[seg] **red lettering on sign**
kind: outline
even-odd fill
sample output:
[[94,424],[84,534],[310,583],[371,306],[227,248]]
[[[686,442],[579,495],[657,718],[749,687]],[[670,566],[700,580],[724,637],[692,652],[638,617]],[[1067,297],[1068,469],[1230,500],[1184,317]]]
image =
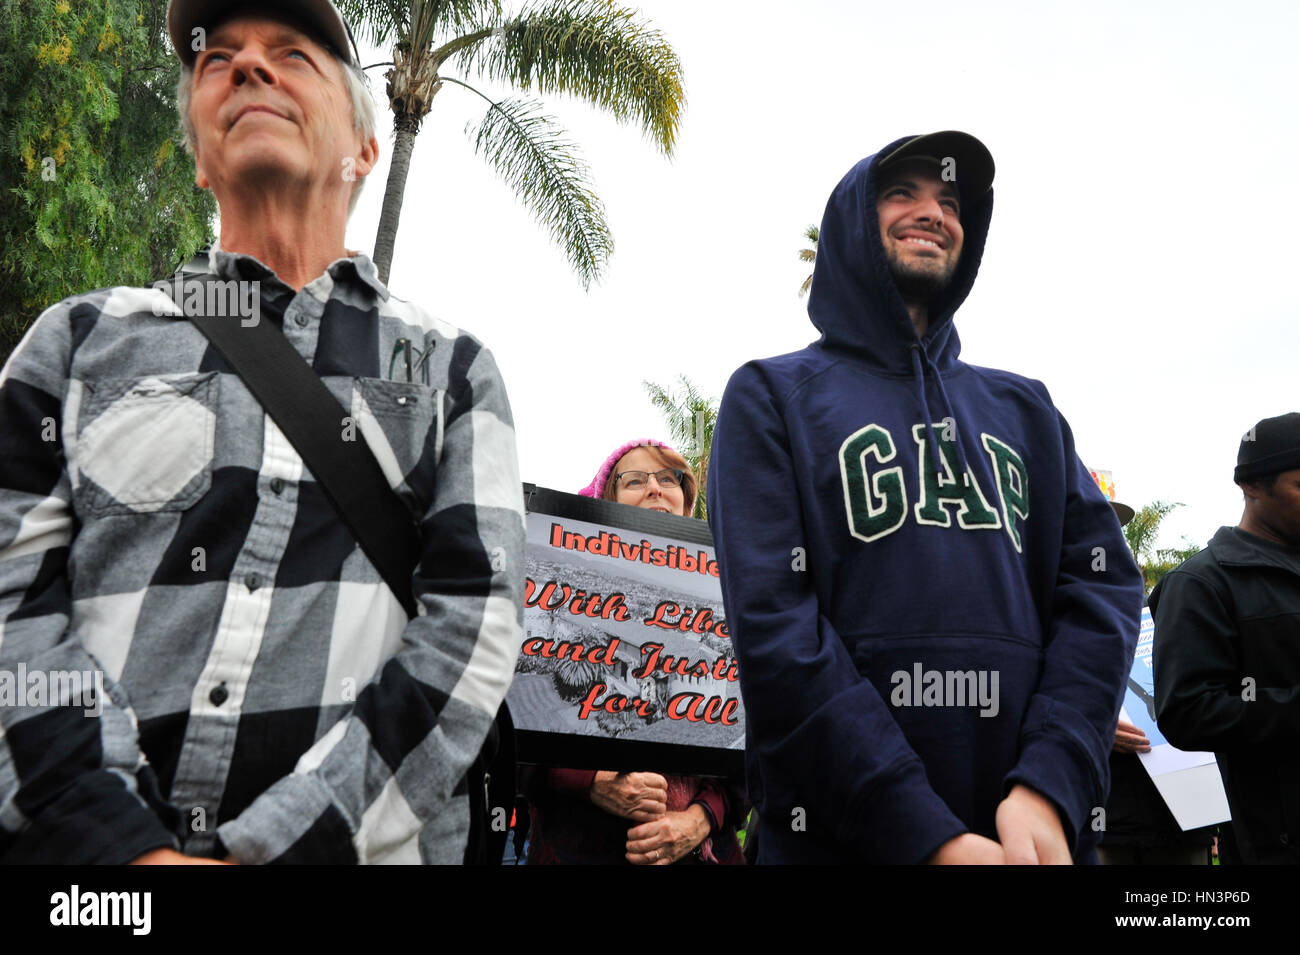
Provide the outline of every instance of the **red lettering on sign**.
[[737,700],[731,699],[724,701],[721,697],[713,696],[706,699],[701,693],[687,692],[675,695],[668,703],[667,714],[671,719],[680,720],[684,718],[691,722],[720,723],[727,726],[736,725],[735,714],[739,707]]

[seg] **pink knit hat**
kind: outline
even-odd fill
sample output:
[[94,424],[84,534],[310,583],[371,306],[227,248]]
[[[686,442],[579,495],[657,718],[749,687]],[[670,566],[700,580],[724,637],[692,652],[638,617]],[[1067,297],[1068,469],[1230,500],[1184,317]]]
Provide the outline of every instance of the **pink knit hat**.
[[601,498],[603,494],[605,485],[611,471],[616,464],[622,457],[635,448],[643,446],[655,446],[664,448],[677,454],[676,450],[666,443],[655,439],[635,439],[620,446],[604,461],[592,482],[586,487],[578,492],[580,495],[595,498]]

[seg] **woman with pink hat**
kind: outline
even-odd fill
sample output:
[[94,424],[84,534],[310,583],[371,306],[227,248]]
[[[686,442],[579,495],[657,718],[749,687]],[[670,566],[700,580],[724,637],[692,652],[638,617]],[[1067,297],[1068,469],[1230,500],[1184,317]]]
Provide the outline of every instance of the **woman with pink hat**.
[[[527,864],[665,864],[682,863],[743,864],[743,858],[733,824],[743,810],[743,793],[715,779],[669,776],[651,772],[588,771],[539,767],[529,788],[531,823]],[[670,446],[654,439],[639,439],[621,445],[604,461],[592,482],[580,494],[681,516],[691,515],[697,496],[697,481],[687,462]]]

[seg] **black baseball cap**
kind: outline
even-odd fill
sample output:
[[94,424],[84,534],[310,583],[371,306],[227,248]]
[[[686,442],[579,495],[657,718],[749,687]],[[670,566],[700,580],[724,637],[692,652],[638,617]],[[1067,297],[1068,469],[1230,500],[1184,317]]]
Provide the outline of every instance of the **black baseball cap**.
[[946,160],[951,159],[956,185],[963,196],[973,199],[985,195],[991,188],[996,168],[991,154],[981,141],[968,133],[950,130],[915,136],[896,148],[878,162],[878,168],[883,171],[905,160],[925,160],[943,168]]
[[209,29],[235,14],[248,12],[278,16],[328,45],[348,65],[360,68],[359,57],[349,25],[331,0],[260,0],[255,4],[234,0],[171,0],[168,10],[168,29],[174,47],[183,64],[192,67],[198,54],[192,46],[194,28]]

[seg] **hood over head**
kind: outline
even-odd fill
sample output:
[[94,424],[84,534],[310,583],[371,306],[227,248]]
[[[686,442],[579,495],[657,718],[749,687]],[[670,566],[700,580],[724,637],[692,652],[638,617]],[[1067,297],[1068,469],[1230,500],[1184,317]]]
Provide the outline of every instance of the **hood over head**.
[[[808,312],[825,346],[852,351],[882,371],[911,374],[910,347],[919,341],[886,259],[880,233],[876,202],[880,160],[917,137],[906,135],[856,164],[843,178],[829,197],[820,228]],[[930,304],[929,327],[923,343],[925,355],[941,369],[953,364],[961,346],[951,319],[973,286],[983,252],[993,205],[992,188],[973,198],[963,192],[960,218],[964,234],[963,249],[953,280]],[[957,181],[960,188],[962,169],[957,167]]]
[[[898,139],[856,164],[833,190],[823,215],[808,306],[811,320],[822,333],[821,344],[830,349],[850,352],[881,374],[912,377],[919,410],[926,424],[931,461],[938,474],[942,470],[925,383],[927,366],[942,404],[941,417],[953,418],[952,407],[943,384],[943,372],[955,366],[961,345],[952,318],[971,290],[982,258],[993,206],[992,188],[962,189],[962,167],[956,168],[956,181],[962,196],[960,219],[964,235],[960,259],[949,285],[929,303],[928,328],[923,340],[918,337],[888,263],[881,238],[876,204],[881,159],[918,137],[910,136]],[[965,133],[934,134],[933,140],[953,143],[967,140],[982,150],[982,144]],[[954,440],[965,484],[969,466],[960,434]],[[991,156],[987,168],[979,171],[991,182]]]

